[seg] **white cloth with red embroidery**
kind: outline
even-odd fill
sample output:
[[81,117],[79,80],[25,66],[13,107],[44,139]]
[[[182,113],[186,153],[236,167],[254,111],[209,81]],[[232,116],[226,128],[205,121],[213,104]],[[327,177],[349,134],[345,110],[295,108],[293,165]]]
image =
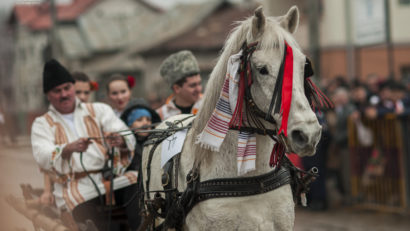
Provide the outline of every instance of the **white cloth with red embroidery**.
[[[56,144],[56,126],[51,126],[47,120],[45,115],[36,118],[32,126],[31,141],[32,145],[33,155],[40,168],[48,174],[52,173],[59,176],[64,176],[68,178],[67,182],[63,184],[55,182],[53,192],[57,206],[61,207],[65,206],[71,210],[79,204],[98,196],[95,188],[88,176],[77,179],[73,178],[73,173],[78,172],[84,172],[81,162],[87,171],[93,171],[102,169],[107,158],[106,152],[105,154],[93,139],[87,150],[83,153],[82,162],[80,157],[80,153],[74,152],[69,160],[64,160],[61,155],[62,151],[67,143],[60,144]],[[63,132],[67,138],[67,142],[72,142],[76,140],[80,137],[90,137],[83,119],[91,114],[84,103],[81,103],[77,98],[74,116],[74,125],[76,132],[74,132],[66,122],[61,114],[51,105],[47,114],[55,124],[60,124]],[[118,152],[114,154],[115,169],[114,170],[118,177],[114,178],[114,190],[136,183],[138,175],[138,171],[125,171],[134,154],[135,140],[134,136],[123,136],[129,151],[128,155],[123,160]],[[100,103],[91,103],[95,113],[95,120],[99,131],[106,132],[114,132],[128,129],[126,125],[115,115],[112,109],[108,105]],[[102,173],[90,173],[89,175],[96,183],[102,194],[105,194],[105,190],[102,180]]]
[[[228,61],[226,78],[219,98],[214,111],[201,134],[198,135],[196,143],[201,145],[204,148],[214,151],[219,151],[222,144],[229,130],[229,125],[236,107],[236,105],[238,98],[238,92],[240,76],[238,70],[240,66],[242,51],[231,56]],[[238,175],[242,175],[255,169],[256,153],[256,139],[255,135],[248,132],[240,131],[238,136],[237,155],[237,165]]]

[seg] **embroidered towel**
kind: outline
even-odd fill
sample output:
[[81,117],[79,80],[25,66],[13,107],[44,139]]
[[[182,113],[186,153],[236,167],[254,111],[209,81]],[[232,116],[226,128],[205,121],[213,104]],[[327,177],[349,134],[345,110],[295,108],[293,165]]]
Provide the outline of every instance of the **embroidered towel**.
[[[232,115],[235,109],[237,101],[240,76],[238,72],[240,65],[240,58],[242,54],[242,50],[240,52],[231,56],[228,61],[227,70],[227,74],[222,89],[221,93],[215,108],[207,124],[201,134],[198,135],[196,143],[207,149],[218,152],[229,129],[229,124],[232,118]],[[256,139],[255,135],[250,133],[241,131],[238,136],[237,157],[237,162],[238,174],[242,175],[250,171],[255,169],[256,151]]]

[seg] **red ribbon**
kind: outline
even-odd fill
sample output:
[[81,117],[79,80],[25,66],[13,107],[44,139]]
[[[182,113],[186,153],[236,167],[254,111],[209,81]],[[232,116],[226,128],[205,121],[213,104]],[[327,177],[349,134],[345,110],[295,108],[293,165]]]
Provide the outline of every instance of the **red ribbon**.
[[279,135],[281,132],[285,132],[284,133],[285,138],[287,136],[287,132],[288,120],[290,109],[292,99],[293,71],[293,52],[291,47],[286,43],[285,42],[286,49],[286,53],[284,71],[283,81],[282,85],[281,100],[282,100],[281,107],[282,119],[281,126],[278,132]]

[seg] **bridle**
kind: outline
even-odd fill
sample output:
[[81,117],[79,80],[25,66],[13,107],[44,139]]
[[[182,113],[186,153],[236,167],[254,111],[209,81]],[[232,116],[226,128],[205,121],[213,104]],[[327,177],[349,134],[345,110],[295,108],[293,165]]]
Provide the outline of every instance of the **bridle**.
[[[282,113],[280,111],[282,100],[282,87],[284,79],[287,53],[287,47],[289,46],[285,40],[283,55],[277,78],[267,112],[265,112],[256,105],[251,92],[251,87],[253,83],[252,69],[250,60],[254,52],[257,48],[258,42],[254,42],[249,44],[245,41],[242,46],[241,64],[238,71],[244,83],[244,95],[243,99],[246,105],[246,109],[244,111],[246,118],[246,126],[231,126],[230,128],[234,130],[245,131],[262,135],[269,135],[276,143],[285,141],[279,137],[281,136],[276,129],[267,129],[262,120],[274,125],[277,129],[278,125],[272,116],[272,111],[276,114]],[[314,73],[311,62],[306,56],[306,59],[304,69],[304,86],[305,94],[313,110],[314,109],[324,107],[333,107],[332,103],[316,85],[312,82],[310,78]]]

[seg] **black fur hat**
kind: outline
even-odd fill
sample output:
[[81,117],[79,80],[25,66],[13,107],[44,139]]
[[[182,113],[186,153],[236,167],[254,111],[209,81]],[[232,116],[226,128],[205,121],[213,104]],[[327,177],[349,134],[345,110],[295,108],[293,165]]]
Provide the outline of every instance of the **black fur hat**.
[[64,83],[70,82],[74,83],[75,81],[67,69],[63,66],[56,60],[54,59],[50,59],[52,60],[47,61],[44,66],[43,77],[43,92],[46,93],[55,87]]

